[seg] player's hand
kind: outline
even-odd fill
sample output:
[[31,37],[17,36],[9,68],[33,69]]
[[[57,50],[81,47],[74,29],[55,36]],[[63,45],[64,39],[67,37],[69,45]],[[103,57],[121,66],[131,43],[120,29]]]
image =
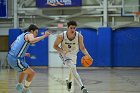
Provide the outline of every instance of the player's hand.
[[91,59],[89,60],[92,60],[93,63],[93,60],[91,56],[89,55],[85,55],[87,56]]
[[27,57],[30,57],[30,53],[25,53],[26,58]]
[[51,34],[50,31],[46,31],[44,35],[47,37],[48,36]]
[[93,63],[93,60],[90,56],[90,58],[92,61]]

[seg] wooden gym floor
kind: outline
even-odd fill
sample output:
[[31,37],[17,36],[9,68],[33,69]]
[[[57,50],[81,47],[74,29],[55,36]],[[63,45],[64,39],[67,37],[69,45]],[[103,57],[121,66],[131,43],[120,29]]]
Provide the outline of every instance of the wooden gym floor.
[[[140,69],[78,69],[78,73],[79,73],[81,77],[83,82],[87,88],[89,92],[90,93],[140,93]],[[32,92],[33,93],[82,93],[80,90],[79,86],[75,83],[73,84],[71,92],[68,92],[66,89],[66,85],[65,80],[68,74],[68,69],[66,68],[33,68],[37,73],[30,87]],[[15,85],[17,82],[17,72],[11,69],[0,69],[0,93],[17,93],[17,91],[15,89]]]

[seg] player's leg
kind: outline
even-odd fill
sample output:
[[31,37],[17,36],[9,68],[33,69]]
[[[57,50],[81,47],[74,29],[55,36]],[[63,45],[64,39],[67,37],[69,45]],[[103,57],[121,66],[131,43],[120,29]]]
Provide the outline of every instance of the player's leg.
[[19,74],[19,78],[18,82],[21,83],[22,83],[24,79],[25,73],[20,72],[22,73]]
[[66,64],[70,69],[72,73],[74,78],[81,88],[82,92],[84,93],[88,93],[87,89],[85,88],[78,73],[77,72],[76,65],[73,64],[72,60],[68,60],[66,63]]
[[70,69],[69,77],[66,81],[68,91],[72,90],[71,89],[72,83],[72,73]]
[[[22,72],[28,75],[27,76],[26,81],[31,82],[35,74],[35,71],[29,67],[24,71]],[[28,85],[27,86],[28,88]]]
[[[64,56],[63,54],[59,54],[59,55],[65,65],[66,64],[69,68],[71,72],[71,75],[70,77],[69,75],[69,81],[66,81],[68,90],[71,89],[71,85],[73,84],[69,84],[72,82],[71,81],[70,79],[72,75],[73,78],[74,76],[74,78],[77,83],[78,85],[79,83],[79,87],[80,86],[82,91],[84,92],[82,93],[88,93],[87,89],[85,88],[78,73],[77,74],[76,65],[75,66],[76,62],[76,56],[70,58],[73,58],[75,61],[75,62],[73,62],[71,61],[73,60],[68,57]],[[70,54],[69,56],[71,56]],[[72,56],[73,56],[73,55],[72,54]]]
[[68,60],[66,63],[67,67],[68,66],[72,73],[74,78],[76,81],[80,86],[81,88],[83,85],[83,84],[79,75],[77,72],[76,68],[76,64],[75,66],[71,60]]
[[[27,77],[25,81],[24,86],[22,90],[23,93],[31,93],[30,89],[29,88],[30,85],[33,78],[35,74],[35,70],[34,72],[25,61],[26,60],[21,59],[17,59],[17,64],[16,69],[20,72],[19,79],[19,84],[18,82],[17,87],[22,85],[23,79],[24,79],[24,75],[27,74]],[[17,88],[16,87],[16,89],[17,89]],[[19,90],[18,89],[18,91],[19,91]],[[20,91],[21,91],[21,90],[20,89]]]
[[24,71],[22,72],[28,75],[27,76],[27,77],[24,83],[24,87],[26,88],[23,89],[23,93],[31,93],[30,89],[29,88],[30,85],[32,81],[35,74],[35,71],[29,67]]
[[18,84],[16,86],[16,90],[20,91],[18,92],[21,93],[23,91],[24,85],[22,83],[24,79],[25,74],[24,73],[20,73],[19,76]]
[[72,82],[73,77],[72,74],[71,69],[69,73],[69,79],[68,77],[69,82]]
[[[68,79],[66,79],[67,89],[69,92],[71,90],[72,82],[72,74],[71,70],[70,70]],[[63,62],[64,66],[66,62],[66,60],[71,60],[69,58],[65,57],[64,56],[64,55],[60,53],[59,56]]]
[[[20,72],[22,72],[22,70],[18,67],[22,66],[23,65],[18,64],[21,62],[19,61],[17,61],[19,60],[15,57],[9,54],[8,54],[7,58],[8,62],[9,65],[14,69]],[[16,86],[16,90],[20,93],[22,93],[22,91],[24,87],[22,83],[22,82],[24,78],[24,74],[21,74],[19,77],[18,81],[19,81],[17,85]],[[20,66],[19,66],[19,65],[20,65]]]

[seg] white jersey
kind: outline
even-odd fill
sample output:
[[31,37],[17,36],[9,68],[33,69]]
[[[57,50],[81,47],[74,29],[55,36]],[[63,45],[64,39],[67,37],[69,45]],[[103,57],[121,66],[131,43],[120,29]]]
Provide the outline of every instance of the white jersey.
[[79,34],[76,30],[76,33],[74,34],[76,34],[74,39],[73,40],[69,40],[66,33],[68,31],[64,31],[63,34],[63,41],[61,43],[61,47],[64,51],[72,53],[76,55],[78,53],[79,49]]
[[75,62],[76,64],[77,54],[79,51],[79,34],[76,30],[75,34],[75,38],[72,40],[68,39],[67,34],[66,32],[68,31],[64,31],[64,32],[60,34],[63,36],[63,41],[62,39],[61,46],[60,47],[65,51],[67,52],[66,57],[73,60],[74,64]]

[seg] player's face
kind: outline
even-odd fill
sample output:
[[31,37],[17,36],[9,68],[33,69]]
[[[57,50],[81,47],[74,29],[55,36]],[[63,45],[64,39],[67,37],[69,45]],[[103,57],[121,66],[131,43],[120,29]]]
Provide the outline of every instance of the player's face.
[[71,24],[68,28],[68,31],[72,32],[70,33],[75,33],[76,29],[76,26],[72,25]]
[[38,30],[37,30],[33,31],[34,38],[35,37],[38,35]]

